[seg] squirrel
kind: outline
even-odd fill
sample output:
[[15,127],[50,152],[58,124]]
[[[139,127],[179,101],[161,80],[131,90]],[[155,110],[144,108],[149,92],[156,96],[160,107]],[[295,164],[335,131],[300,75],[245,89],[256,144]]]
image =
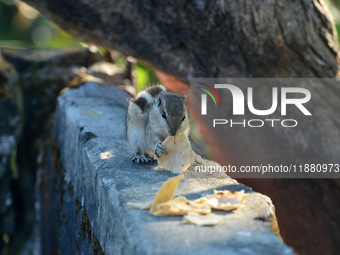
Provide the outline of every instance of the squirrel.
[[184,133],[188,136],[189,130],[189,120],[187,107],[185,106],[186,97],[168,90],[162,85],[154,85],[138,93],[130,102],[127,114],[127,136],[135,155],[132,161],[133,163],[144,164],[149,164],[155,156],[159,157],[159,153],[167,154],[166,149],[161,143],[169,136],[176,136],[177,134]]

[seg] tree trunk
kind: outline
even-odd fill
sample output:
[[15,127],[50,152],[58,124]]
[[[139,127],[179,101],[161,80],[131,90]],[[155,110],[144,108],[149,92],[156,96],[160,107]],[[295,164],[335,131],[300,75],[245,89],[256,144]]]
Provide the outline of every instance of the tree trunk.
[[236,1],[232,0],[198,1],[121,1],[49,0],[26,0],[68,32],[83,40],[117,50],[126,55],[133,56],[163,71],[173,75],[188,83],[191,77],[334,77],[338,70],[338,48],[336,32],[323,0],[302,0],[298,1],[282,0],[246,0]]

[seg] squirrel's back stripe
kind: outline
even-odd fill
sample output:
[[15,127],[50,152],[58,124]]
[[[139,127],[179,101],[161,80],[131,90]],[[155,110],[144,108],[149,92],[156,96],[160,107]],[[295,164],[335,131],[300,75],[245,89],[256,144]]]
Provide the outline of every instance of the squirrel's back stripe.
[[149,94],[153,97],[157,97],[160,93],[164,91],[162,87],[160,86],[153,86],[147,89],[148,93],[151,93]]
[[144,97],[141,97],[137,98],[135,101],[134,99],[134,103],[140,107],[143,112],[145,109],[146,103],[147,105],[147,101]]

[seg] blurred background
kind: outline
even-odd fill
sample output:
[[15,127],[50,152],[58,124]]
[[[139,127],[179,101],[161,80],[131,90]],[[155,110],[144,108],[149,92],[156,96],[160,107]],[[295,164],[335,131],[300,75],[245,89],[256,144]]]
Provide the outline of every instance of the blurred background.
[[[37,11],[25,3],[18,0],[0,0],[0,48],[22,49],[27,48],[52,49],[58,48],[77,47],[87,46],[87,44],[74,38],[60,29],[55,25],[49,21]],[[152,69],[137,61],[137,89],[140,90],[146,86],[159,83],[159,80],[152,70]],[[340,28],[340,0],[325,1],[329,8],[334,19],[339,36]],[[126,58],[123,56],[116,53],[117,62],[123,67],[126,63]]]
[[[87,44],[74,38],[60,29],[55,25],[49,21],[37,11],[25,3],[17,0],[0,0],[0,48],[21,49],[27,48],[50,49],[73,47],[80,47],[87,46]],[[140,90],[150,84],[156,84],[160,82],[152,70],[152,69],[137,61],[137,89]],[[118,64],[125,68],[126,61],[125,57],[115,52],[115,58]],[[102,49],[103,55],[106,52]]]

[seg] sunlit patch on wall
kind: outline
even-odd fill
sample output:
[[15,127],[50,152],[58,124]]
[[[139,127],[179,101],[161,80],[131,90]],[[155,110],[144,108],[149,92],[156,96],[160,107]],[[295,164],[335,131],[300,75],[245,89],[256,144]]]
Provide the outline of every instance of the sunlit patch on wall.
[[100,158],[104,160],[108,159],[113,157],[113,155],[111,151],[108,151],[100,153]]

